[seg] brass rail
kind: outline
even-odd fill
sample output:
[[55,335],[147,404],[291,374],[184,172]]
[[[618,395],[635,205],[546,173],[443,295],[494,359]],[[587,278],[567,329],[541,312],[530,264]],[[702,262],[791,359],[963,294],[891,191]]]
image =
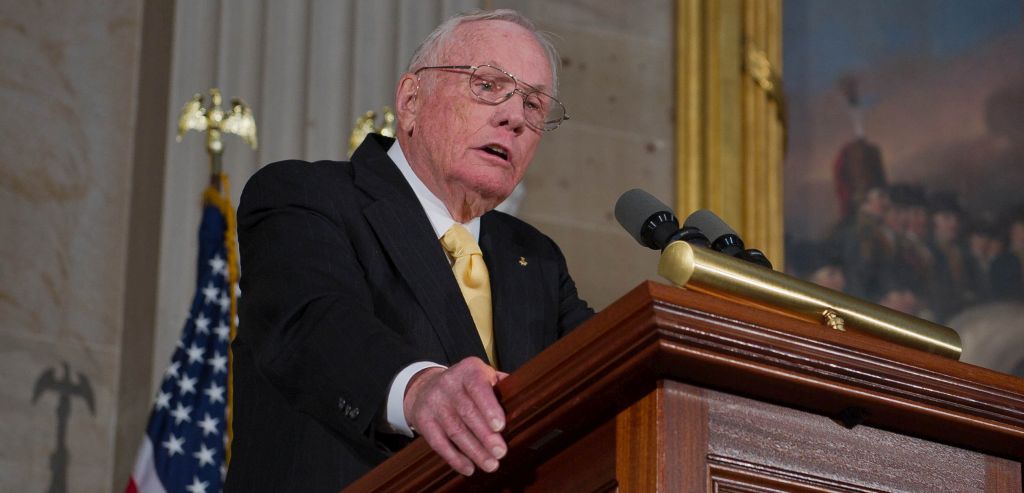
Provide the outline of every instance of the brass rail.
[[704,248],[695,248],[681,240],[667,246],[661,257],[658,273],[675,285],[756,306],[838,330],[852,328],[901,345],[925,351],[956,360],[961,355],[962,347],[959,336],[953,329],[871,303],[867,301],[829,289]]

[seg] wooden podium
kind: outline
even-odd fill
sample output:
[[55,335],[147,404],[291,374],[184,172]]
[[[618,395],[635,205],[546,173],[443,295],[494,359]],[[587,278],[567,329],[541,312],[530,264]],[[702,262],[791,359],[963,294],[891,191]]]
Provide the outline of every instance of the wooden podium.
[[1024,451],[1024,380],[854,333],[838,331],[685,290],[650,282],[642,284],[515,372],[496,387],[506,412],[509,452],[496,473],[464,477],[451,470],[420,438],[345,490],[392,492],[458,491],[647,492],[863,492],[886,491],[931,492],[962,491],[1021,492]]

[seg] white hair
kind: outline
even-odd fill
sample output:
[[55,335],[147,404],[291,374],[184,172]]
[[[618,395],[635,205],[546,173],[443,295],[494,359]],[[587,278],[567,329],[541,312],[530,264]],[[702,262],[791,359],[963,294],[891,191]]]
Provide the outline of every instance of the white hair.
[[557,95],[557,74],[560,63],[559,56],[547,33],[540,31],[532,21],[515,10],[507,9],[499,9],[489,11],[475,10],[458,14],[450,18],[441,24],[425,38],[411,57],[407,70],[411,73],[424,66],[440,65],[444,49],[455,31],[460,26],[471,22],[497,20],[514,23],[528,30],[544,50],[550,65],[552,84],[549,90],[553,95]]

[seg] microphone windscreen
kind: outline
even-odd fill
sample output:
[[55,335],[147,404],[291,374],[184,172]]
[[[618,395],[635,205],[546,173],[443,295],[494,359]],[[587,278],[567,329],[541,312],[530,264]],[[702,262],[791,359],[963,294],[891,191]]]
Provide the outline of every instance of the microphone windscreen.
[[614,213],[617,220],[622,227],[642,245],[647,246],[642,239],[643,224],[653,215],[660,212],[672,213],[672,209],[650,194],[640,189],[632,189],[622,194],[616,202]]
[[712,243],[721,237],[727,235],[733,235],[738,237],[737,233],[726,223],[719,217],[712,212],[706,209],[699,209],[690,215],[684,222],[684,227],[693,227],[703,232]]

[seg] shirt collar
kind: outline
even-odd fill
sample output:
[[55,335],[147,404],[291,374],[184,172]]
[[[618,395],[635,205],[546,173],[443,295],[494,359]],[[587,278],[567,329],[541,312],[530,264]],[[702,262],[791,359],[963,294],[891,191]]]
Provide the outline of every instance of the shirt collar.
[[[432,193],[412,169],[403,152],[397,138],[386,154],[396,165],[413,190],[416,197],[426,213],[437,238],[441,238],[448,229],[456,222],[442,201]],[[480,230],[480,218],[476,217],[462,225],[466,227],[477,242],[479,242]]]

